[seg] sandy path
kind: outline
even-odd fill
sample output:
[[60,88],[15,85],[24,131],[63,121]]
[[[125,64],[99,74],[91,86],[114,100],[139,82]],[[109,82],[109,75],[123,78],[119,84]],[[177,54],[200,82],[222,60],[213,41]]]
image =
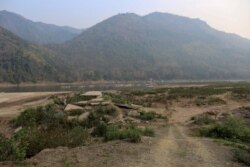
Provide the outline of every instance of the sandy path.
[[49,100],[47,98],[52,95],[57,94],[63,94],[67,92],[33,92],[31,93],[0,93],[0,118],[3,117],[13,117],[20,113],[22,110],[23,109],[27,107],[40,105],[47,104],[45,103]]
[[133,165],[136,167],[239,167],[243,165],[233,162],[233,158],[230,149],[227,147],[219,145],[216,143],[214,143],[212,139],[193,137],[188,135],[189,131],[186,125],[193,116],[203,113],[210,110],[225,111],[229,111],[237,108],[243,105],[239,102],[226,99],[228,103],[227,105],[214,106],[202,107],[182,107],[177,105],[173,107],[173,112],[169,121],[170,125],[166,128],[159,131],[156,137],[158,141],[152,147],[149,152],[143,154],[140,163]]
[[139,164],[133,166],[140,167],[239,167],[242,165],[232,162],[232,156],[227,148],[222,146],[219,146],[210,139],[205,139],[190,137],[186,134],[186,130],[183,126],[175,124],[165,129],[160,132],[159,140],[156,145],[152,147],[152,148],[148,153],[144,153],[141,159]]

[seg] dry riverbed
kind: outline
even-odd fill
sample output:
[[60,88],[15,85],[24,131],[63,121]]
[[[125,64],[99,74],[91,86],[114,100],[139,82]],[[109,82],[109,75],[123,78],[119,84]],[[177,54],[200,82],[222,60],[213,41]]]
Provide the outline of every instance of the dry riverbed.
[[[240,107],[249,105],[249,101],[233,100],[228,93],[223,93],[217,96],[227,102],[223,104],[208,105],[200,106],[194,105],[192,100],[183,99],[174,101],[170,104],[166,104],[166,102],[154,102],[152,106],[143,108],[144,111],[154,111],[168,116],[168,121],[160,124],[156,124],[155,132],[155,137],[143,137],[141,143],[130,143],[126,141],[121,141],[117,140],[104,143],[97,143],[85,146],[73,148],[60,147],[53,149],[46,149],[34,156],[26,160],[24,164],[28,166],[49,167],[51,166],[56,167],[66,166],[83,167],[166,167],[244,167],[244,165],[235,161],[230,148],[214,142],[214,139],[208,138],[195,137],[191,135],[190,121],[193,117],[209,111],[224,112],[229,112],[235,110]],[[21,109],[31,105],[34,106],[44,104],[48,102],[47,97],[54,94],[52,92],[42,93],[0,94],[0,118],[10,118],[20,113]],[[10,167],[15,167],[21,165],[7,162],[1,166]],[[144,98],[149,95],[144,96],[139,96],[137,100]]]
[[33,107],[41,105],[44,105],[50,102],[49,97],[53,95],[58,95],[67,93],[65,92],[33,92],[31,93],[0,93],[0,133],[4,134],[8,137],[13,131],[14,130],[9,127],[9,121],[16,117],[18,115],[26,108]]

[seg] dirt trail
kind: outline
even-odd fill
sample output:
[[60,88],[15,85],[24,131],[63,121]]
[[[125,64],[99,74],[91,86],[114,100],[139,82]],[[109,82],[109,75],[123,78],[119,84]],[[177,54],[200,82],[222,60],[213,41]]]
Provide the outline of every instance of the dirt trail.
[[12,118],[14,117],[22,111],[22,109],[30,106],[34,106],[46,104],[47,101],[49,100],[46,98],[52,95],[59,95],[67,93],[68,92],[34,92],[32,93],[0,93],[0,118]]
[[170,125],[166,128],[159,131],[157,135],[158,141],[152,147],[149,152],[143,154],[139,164],[133,166],[140,167],[239,167],[244,165],[234,162],[231,152],[229,148],[215,143],[212,139],[193,137],[188,135],[189,131],[187,127],[188,122],[191,117],[205,112],[211,110],[228,111],[236,108],[240,106],[239,102],[227,101],[230,103],[226,105],[215,106],[200,108],[202,107],[185,107],[175,106],[173,110],[174,111],[169,121]]
[[232,162],[232,158],[228,149],[222,146],[217,147],[217,144],[212,141],[213,140],[190,137],[186,134],[186,128],[180,125],[175,124],[170,126],[164,130],[160,132],[159,142],[151,149],[149,153],[145,153],[137,167],[198,167],[236,167],[240,166],[239,164]]

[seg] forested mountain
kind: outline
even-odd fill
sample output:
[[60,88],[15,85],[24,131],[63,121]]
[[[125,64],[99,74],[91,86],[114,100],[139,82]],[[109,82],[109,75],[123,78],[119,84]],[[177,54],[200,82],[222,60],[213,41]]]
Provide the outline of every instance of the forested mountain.
[[70,27],[62,26],[56,26],[51,24],[47,24],[40,22],[34,22],[14,13],[13,13],[6,11],[0,11],[0,26],[10,31],[21,38],[34,43],[41,44],[58,43],[62,43],[73,38],[82,32],[82,30],[77,29]]
[[[163,13],[154,13],[144,16],[139,16],[135,14],[120,14],[112,17],[84,31],[79,35],[71,40],[61,44],[46,45],[46,48],[25,42],[8,31],[1,28],[0,41],[0,82],[11,82],[48,81],[72,81],[95,80],[147,80],[151,79],[160,80],[175,80],[182,79],[189,80],[194,79],[198,80],[205,79],[250,79],[250,40],[239,37],[239,36],[218,31],[212,28],[206,23],[198,19],[192,19],[175,15]],[[38,37],[42,39],[43,35],[37,33]],[[68,27],[65,27],[65,29],[75,31]],[[48,35],[52,32],[48,31]]]
[[69,62],[74,68],[79,80],[91,79],[122,80],[147,80],[151,78],[158,80],[181,79],[239,79],[250,78],[250,41],[239,36],[218,31],[212,28],[204,22],[198,19],[194,19],[163,13],[153,13],[143,17],[133,14],[121,14],[110,18],[88,29],[76,38],[61,45],[53,49],[59,50],[59,55]]
[[53,56],[52,52],[45,48],[31,44],[27,43],[3,28],[0,27],[0,82],[6,82],[15,83],[26,82],[49,81],[55,81],[59,82],[66,81],[72,81],[72,75],[68,71],[68,69],[63,61]]

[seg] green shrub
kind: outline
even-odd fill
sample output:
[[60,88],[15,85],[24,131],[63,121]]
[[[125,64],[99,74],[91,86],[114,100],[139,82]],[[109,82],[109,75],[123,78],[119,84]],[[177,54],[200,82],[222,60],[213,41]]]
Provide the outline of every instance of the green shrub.
[[102,137],[106,134],[107,130],[107,125],[103,123],[101,123],[95,127],[92,133],[93,136],[98,137]]
[[26,155],[26,147],[18,143],[13,142],[13,139],[9,139],[5,138],[1,135],[0,136],[0,161],[21,161],[25,159]]
[[107,141],[112,140],[116,140],[118,139],[123,140],[127,140],[133,142],[140,142],[141,140],[141,131],[138,129],[134,127],[130,127],[125,129],[120,129],[116,126],[111,126],[107,128],[107,131],[105,135],[105,140]]
[[236,141],[240,141],[248,143],[250,142],[250,129],[246,123],[242,120],[238,118],[234,118],[232,117],[227,119],[221,123],[219,123],[209,128],[202,129],[201,131],[201,135],[218,138],[226,139]]
[[120,139],[120,129],[116,126],[109,126],[107,129],[107,130],[104,137],[105,137],[106,142],[107,141]]
[[142,111],[141,113],[140,111],[140,116],[138,116],[139,119],[147,121],[155,119],[157,114],[154,112],[148,112]]
[[210,98],[200,99],[196,99],[194,103],[198,106],[207,105],[216,105],[225,104],[227,103],[223,100],[219,98],[215,97],[208,97]]
[[59,105],[64,106],[64,100],[56,96],[54,96],[53,99],[54,104],[55,104]]
[[17,143],[19,147],[25,148],[25,157],[29,157],[33,156],[38,153],[42,150],[46,148],[55,148],[59,146],[73,147],[80,146],[84,145],[86,142],[88,138],[88,134],[87,130],[82,127],[77,126],[71,129],[67,129],[59,128],[51,130],[43,130],[35,128],[25,128],[20,131],[13,136],[13,143]]
[[87,101],[95,98],[96,97],[85,96],[81,96],[81,94],[79,93],[77,93],[71,96],[68,96],[66,99],[67,105],[69,103],[73,103],[81,101]]
[[248,152],[244,150],[239,149],[235,149],[233,150],[234,156],[235,158],[238,162],[243,163],[246,165],[250,166],[250,156],[249,152]]
[[217,89],[219,88],[215,85],[216,86],[210,85],[212,86],[196,87],[185,87],[171,88],[169,91],[169,95],[174,95],[178,97],[187,98],[191,98],[199,96],[205,96],[218,95],[224,93],[228,91],[228,89]]
[[156,135],[155,134],[154,130],[148,127],[146,127],[143,131],[143,135],[146,136],[152,137]]
[[51,104],[48,104],[48,105],[41,107],[33,108],[29,108],[23,111],[14,121],[15,126],[32,127],[42,124],[44,124],[51,123],[55,121],[55,119],[60,118],[57,116],[56,118],[56,114],[59,112],[54,112],[55,105]]
[[80,115],[85,112],[83,109],[78,109],[74,110],[67,112],[69,116],[76,116]]
[[65,134],[69,136],[68,139],[67,143],[65,145],[69,147],[74,147],[81,146],[85,145],[87,140],[88,140],[89,136],[88,132],[85,128],[78,126],[79,127],[74,127],[74,128],[70,130],[68,134]]
[[36,117],[37,113],[36,109],[30,108],[28,109],[27,109],[19,115],[15,121],[14,121],[16,126],[25,126],[23,127],[30,126],[35,126],[36,124]]
[[139,130],[135,129],[127,129],[122,131],[121,131],[120,135],[120,139],[124,140],[123,139],[136,143],[137,143],[141,141],[141,134]]
[[206,125],[210,124],[215,123],[215,121],[210,115],[204,114],[206,115],[202,114],[204,115],[200,115],[192,118],[192,119],[194,122],[194,124],[201,125]]
[[106,107],[101,106],[97,108],[95,112],[98,114],[106,115],[104,114],[114,116],[116,113],[116,109],[114,107],[110,106],[106,106]]
[[89,128],[96,126],[101,122],[102,118],[102,116],[94,112],[91,112],[88,117],[84,122],[84,125]]

